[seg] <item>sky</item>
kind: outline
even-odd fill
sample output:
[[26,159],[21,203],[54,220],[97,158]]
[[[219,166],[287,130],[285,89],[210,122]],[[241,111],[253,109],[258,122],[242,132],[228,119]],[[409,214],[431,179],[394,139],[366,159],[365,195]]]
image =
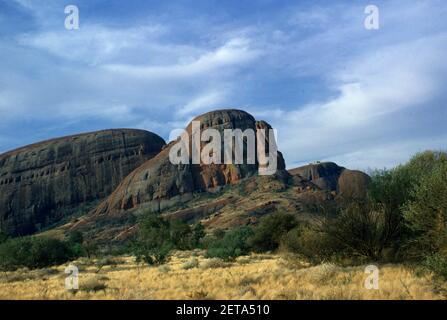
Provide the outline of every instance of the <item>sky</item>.
[[[211,110],[226,108],[242,109],[269,123],[277,130],[278,148],[284,155],[288,168],[317,161],[333,161],[343,166],[355,169],[390,168],[406,161],[415,153],[428,149],[445,150],[447,141],[447,4],[446,0],[330,1],[234,0],[165,0],[161,1],[81,0],[60,1],[18,0],[0,0],[0,153],[24,145],[54,137],[109,128],[138,128],[155,132],[168,141],[172,130],[182,128],[195,116]],[[379,30],[365,29],[365,7],[371,3],[379,8]],[[64,22],[67,16],[64,11],[66,5],[76,5],[79,10],[79,30],[66,30]]]

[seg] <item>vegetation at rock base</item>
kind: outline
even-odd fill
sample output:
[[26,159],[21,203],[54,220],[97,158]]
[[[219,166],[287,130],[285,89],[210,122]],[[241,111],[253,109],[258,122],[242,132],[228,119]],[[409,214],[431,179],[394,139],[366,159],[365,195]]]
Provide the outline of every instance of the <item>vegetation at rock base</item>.
[[23,238],[18,238],[10,239],[0,244],[0,270],[13,270],[24,267],[32,269],[61,264],[74,258],[77,258],[69,243],[55,239],[40,237],[25,237]]
[[249,238],[253,235],[253,230],[249,227],[239,227],[227,232],[222,238],[218,238],[211,242],[208,246],[206,254],[206,257],[211,258],[220,258],[227,261],[232,260],[239,256],[248,254],[251,248],[248,242]]
[[261,218],[258,225],[255,229],[253,236],[249,239],[250,245],[255,251],[260,252],[271,251],[275,250],[279,247],[282,237],[289,231],[297,226],[297,222],[295,216],[290,214],[278,213],[276,214],[268,215]]
[[191,249],[199,246],[201,238],[204,236],[204,228],[199,224],[192,227],[186,223],[181,221],[172,221],[166,220],[159,215],[149,213],[143,216],[140,220],[138,234],[134,242],[133,250],[138,262],[144,262],[150,265],[159,265],[165,263],[174,249],[185,250]]

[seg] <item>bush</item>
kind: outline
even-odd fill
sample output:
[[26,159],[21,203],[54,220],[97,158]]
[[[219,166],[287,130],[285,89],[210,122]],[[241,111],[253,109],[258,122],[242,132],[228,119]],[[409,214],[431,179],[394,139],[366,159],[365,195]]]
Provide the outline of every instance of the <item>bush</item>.
[[426,259],[424,263],[424,266],[431,272],[444,281],[447,281],[447,258],[439,254],[432,254],[434,255],[429,255]]
[[86,280],[81,282],[80,286],[80,290],[88,292],[93,292],[104,291],[108,287],[107,286],[100,278],[95,276],[87,279]]
[[222,239],[217,239],[209,244],[209,246],[206,252],[205,256],[209,258],[219,258],[228,261],[233,259],[239,256],[248,254],[250,250],[250,246],[248,244],[248,240],[253,234],[253,230],[249,227],[239,227],[227,232]]
[[8,236],[5,234],[1,232],[0,233],[0,244],[4,243],[7,239],[8,241]]
[[204,228],[202,224],[198,223],[192,227],[183,221],[178,220],[170,222],[170,230],[171,238],[173,245],[176,249],[183,250],[189,250],[199,247],[201,239],[205,236]]
[[74,244],[82,244],[84,240],[82,232],[78,231],[71,231],[68,236],[68,242]]
[[426,254],[438,251],[445,244],[445,222],[443,227],[442,221],[446,219],[445,214],[446,206],[445,196],[447,188],[446,178],[447,174],[447,153],[443,152],[426,151],[413,156],[407,164],[399,166],[392,170],[376,172],[373,176],[369,194],[372,204],[381,208],[384,214],[385,231],[383,235],[388,247],[402,258],[423,258]]
[[185,262],[182,266],[182,269],[187,270],[199,267],[199,260],[195,257],[194,257],[189,261]]
[[411,255],[417,257],[422,257],[427,254],[431,254],[436,253],[447,247],[447,172],[447,161],[438,165],[428,174],[423,177],[412,193],[413,200],[408,203],[404,206],[404,216],[407,224],[412,233],[412,238],[409,242],[410,246],[409,250]]
[[326,219],[323,223],[322,230],[329,238],[333,245],[337,247],[340,253],[345,256],[350,257],[362,257],[376,260],[381,258],[383,250],[389,245],[388,230],[385,212],[372,207],[369,204],[361,202],[352,202],[347,208],[342,210],[340,214],[335,219]]
[[150,265],[159,265],[165,263],[170,257],[172,250],[176,249],[183,250],[192,249],[198,245],[204,234],[203,227],[196,225],[192,228],[187,224],[181,221],[167,221],[160,216],[155,214],[147,214],[141,219],[139,225],[139,232],[135,242],[133,251],[136,257],[138,262],[142,261]]
[[222,268],[226,268],[231,266],[231,263],[227,261],[223,261],[222,259],[218,258],[210,258],[212,259],[207,259],[201,264],[201,268],[204,269]]
[[5,270],[14,270],[18,268],[26,267],[32,269],[61,264],[74,258],[75,256],[70,246],[67,242],[49,238],[39,237],[12,238],[0,245],[0,269]]
[[144,262],[150,265],[159,265],[165,263],[173,247],[169,226],[169,222],[165,220],[160,216],[151,214],[142,219],[139,225],[139,232],[134,251],[138,262]]
[[293,215],[280,213],[275,213],[277,214],[268,215],[261,218],[256,228],[255,228],[253,236],[249,239],[249,243],[255,251],[260,252],[270,251],[274,250],[278,248],[282,237],[289,231],[297,226],[297,221]]
[[282,238],[281,245],[283,248],[290,252],[298,254],[307,260],[313,263],[319,263],[323,261],[328,260],[334,256],[334,253],[338,251],[328,235],[314,226],[308,225],[302,225],[291,230]]

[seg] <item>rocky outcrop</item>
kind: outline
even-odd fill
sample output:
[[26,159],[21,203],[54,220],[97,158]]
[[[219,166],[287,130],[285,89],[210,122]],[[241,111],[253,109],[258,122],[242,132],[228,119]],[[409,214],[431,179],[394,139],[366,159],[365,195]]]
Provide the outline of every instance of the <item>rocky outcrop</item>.
[[298,180],[302,183],[311,183],[320,189],[323,190],[336,192],[338,196],[345,198],[364,198],[366,195],[368,185],[370,182],[370,177],[366,174],[360,171],[353,170],[349,170],[332,162],[325,162],[321,163],[311,164],[288,170],[295,180]]
[[14,235],[20,235],[32,233],[60,219],[77,207],[108,196],[128,174],[147,160],[158,154],[165,144],[164,140],[157,135],[143,130],[115,129],[76,135],[55,139],[31,145],[0,155],[0,231]]
[[[106,201],[100,204],[93,214],[97,215],[118,213],[132,209],[143,208],[153,212],[159,212],[192,199],[194,193],[198,192],[214,190],[224,185],[233,184],[246,177],[257,174],[259,166],[258,158],[254,164],[249,164],[245,161],[241,164],[191,164],[191,142],[188,146],[190,152],[189,159],[189,164],[172,164],[169,158],[170,151],[180,139],[171,143],[158,155],[145,163],[130,174],[119,186]],[[269,128],[268,124],[262,121],[257,121],[248,113],[238,110],[217,110],[197,117],[192,121],[200,121],[200,129],[213,128],[218,130],[222,137],[224,129],[240,129],[244,131],[251,128],[255,133],[257,128]],[[286,171],[282,154],[278,151],[277,164],[277,176],[288,176]],[[191,138],[192,122],[185,129]],[[205,146],[208,142],[202,142],[201,147]],[[223,149],[224,139],[222,138],[222,151]],[[248,144],[245,140],[244,150]]]

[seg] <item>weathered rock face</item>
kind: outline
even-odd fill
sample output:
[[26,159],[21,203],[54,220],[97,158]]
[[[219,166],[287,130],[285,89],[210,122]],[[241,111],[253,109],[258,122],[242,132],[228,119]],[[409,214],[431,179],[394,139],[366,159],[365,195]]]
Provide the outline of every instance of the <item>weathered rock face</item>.
[[64,137],[34,144],[0,155],[0,230],[9,234],[18,235],[33,233],[38,229],[52,223],[67,214],[67,210],[108,196],[129,173],[143,163],[157,154],[165,144],[164,140],[157,135],[143,130],[115,129]]
[[[256,158],[255,164],[249,164],[244,160],[244,164],[171,164],[169,153],[179,140],[169,144],[161,153],[138,168],[129,175],[112,194],[109,198],[99,205],[93,214],[112,214],[135,208],[142,207],[154,212],[158,212],[182,202],[190,200],[195,192],[211,190],[224,185],[233,184],[245,177],[256,174],[259,166]],[[194,121],[200,121],[201,130],[213,128],[218,130],[223,138],[223,129],[240,129],[244,131],[251,128],[255,133],[257,128],[269,128],[268,124],[256,121],[250,114],[239,110],[220,110],[207,113],[195,118]],[[277,164],[278,174],[288,175],[286,171],[282,155],[278,151]],[[185,128],[190,137],[192,137],[192,122]],[[191,143],[189,143],[189,159],[191,163]],[[244,154],[248,142],[244,141]],[[202,142],[202,149],[207,143]],[[222,154],[224,141],[222,137]]]
[[303,182],[310,182],[322,190],[332,191],[336,192],[339,196],[347,198],[364,198],[366,195],[368,185],[370,182],[370,177],[361,171],[351,170],[341,167],[332,162],[326,162],[322,163],[312,164],[288,170],[291,175]]

